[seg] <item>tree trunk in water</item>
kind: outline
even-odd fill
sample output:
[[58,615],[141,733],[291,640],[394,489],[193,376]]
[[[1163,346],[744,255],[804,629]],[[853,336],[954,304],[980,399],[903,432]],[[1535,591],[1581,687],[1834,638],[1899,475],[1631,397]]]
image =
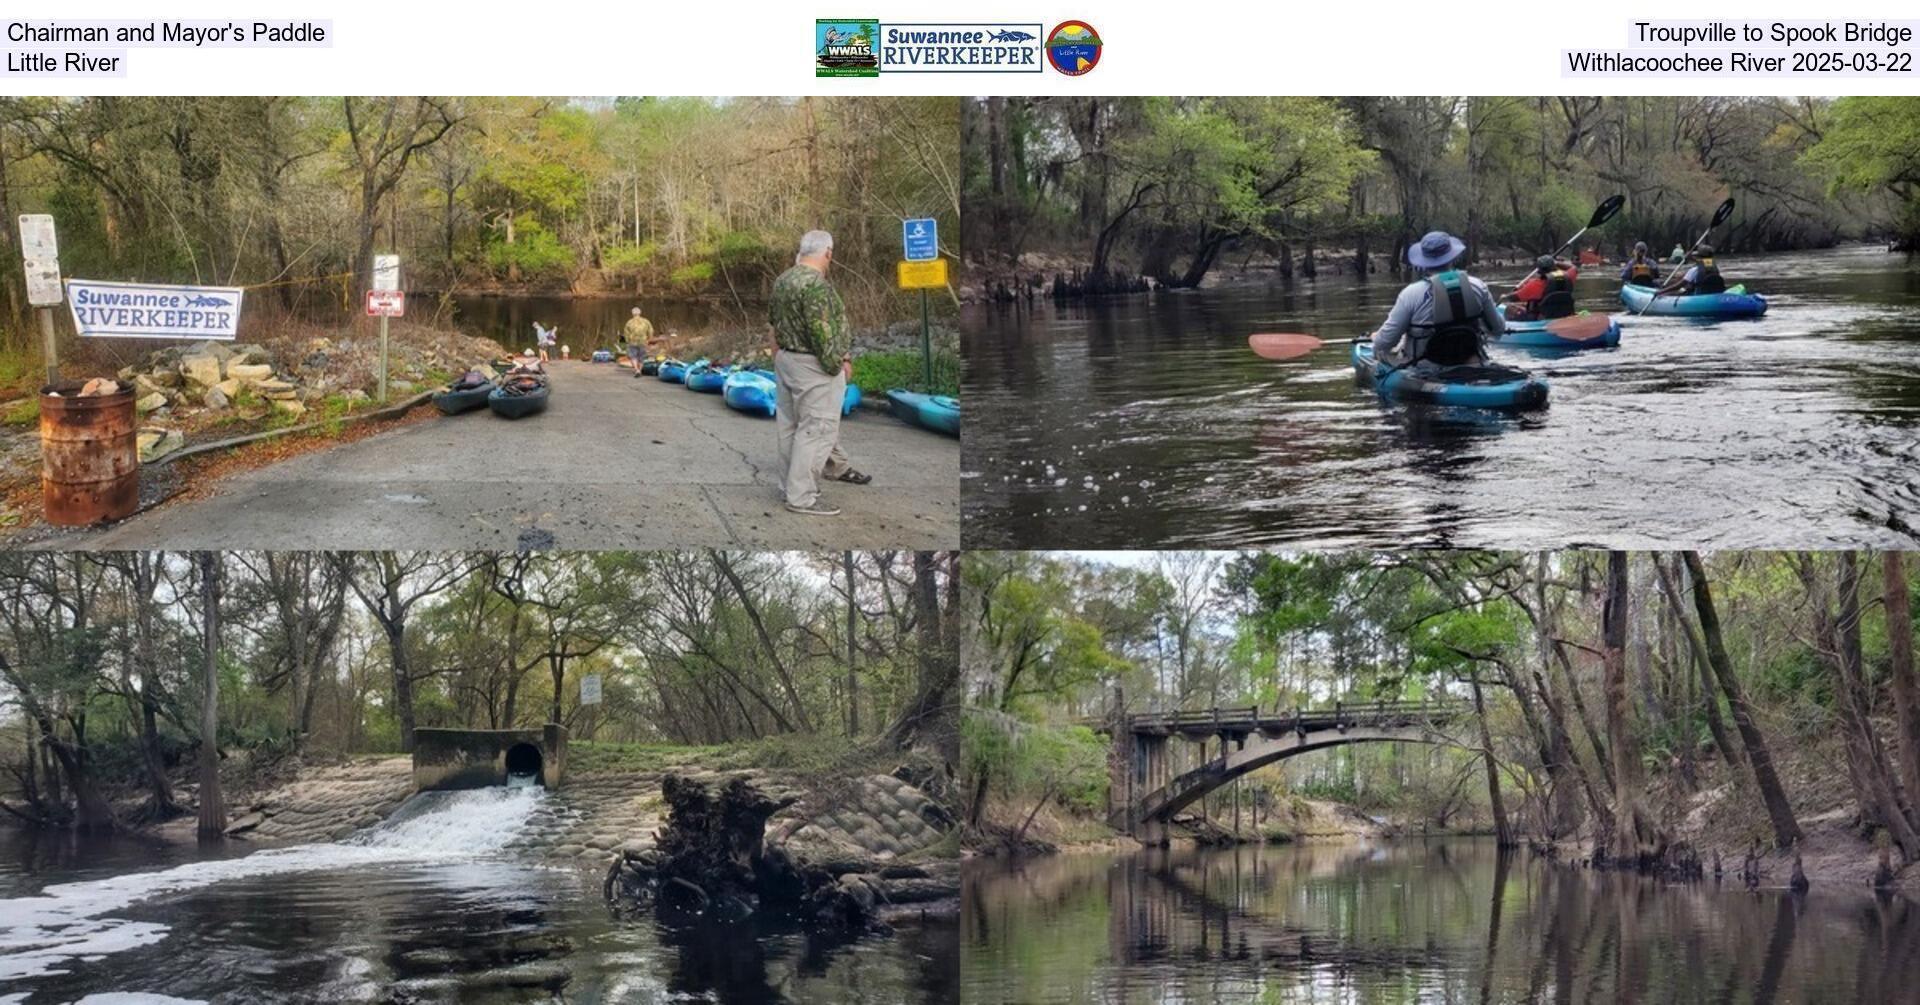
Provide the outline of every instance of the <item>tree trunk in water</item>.
[[[1826,601],[1817,590],[1809,595],[1814,607],[1816,637],[1821,639],[1836,677],[1836,701],[1845,735],[1847,754],[1855,784],[1857,799],[1868,822],[1886,829],[1908,862],[1920,860],[1920,836],[1898,794],[1871,718],[1871,697],[1864,676],[1858,595],[1860,579],[1856,554],[1843,550],[1837,557],[1836,586],[1837,612],[1831,613]],[[1809,587],[1815,586],[1815,573],[1810,559],[1804,568]]]
[[219,775],[218,724],[218,659],[220,644],[219,605],[221,589],[219,556],[210,552],[199,552],[194,555],[201,571],[204,614],[204,647],[199,784],[198,832],[203,838],[221,836],[227,825],[226,809]]
[[1497,765],[1493,754],[1492,739],[1486,719],[1481,686],[1476,675],[1471,681],[1472,693],[1483,752],[1482,757],[1488,786],[1489,804],[1496,836],[1497,846],[1504,849],[1516,845],[1506,814],[1500,791]]
[[1689,551],[1681,553],[1691,581],[1695,606],[1710,667],[1727,699],[1731,713],[1746,749],[1747,759],[1768,814],[1777,847],[1784,850],[1791,847],[1803,837],[1774,767],[1770,751],[1737,679],[1725,646],[1716,608],[1704,565],[1697,552]]
[[1664,843],[1648,816],[1640,791],[1638,747],[1634,740],[1631,722],[1631,701],[1628,689],[1629,556],[1624,551],[1613,551],[1608,553],[1607,584],[1602,620],[1605,714],[1608,751],[1611,757],[1616,825],[1613,833],[1612,858],[1620,865],[1632,864],[1644,870],[1656,866]]
[[1897,753],[1899,775],[1909,805],[1920,801],[1920,682],[1916,682],[1913,649],[1914,639],[1910,600],[1902,552],[1888,551],[1883,554],[1884,600],[1889,647],[1889,674],[1896,707],[1898,744]]

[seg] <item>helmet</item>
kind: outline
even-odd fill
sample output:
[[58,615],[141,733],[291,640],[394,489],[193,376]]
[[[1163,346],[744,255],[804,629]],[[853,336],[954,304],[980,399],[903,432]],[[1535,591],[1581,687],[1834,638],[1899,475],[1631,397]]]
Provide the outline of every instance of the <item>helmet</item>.
[[1701,244],[1696,247],[1691,257],[1700,258],[1711,257],[1714,253],[1714,249],[1711,245],[1705,244]]
[[637,316],[641,315],[642,311],[639,306],[632,307],[631,314]]
[[1633,248],[1634,253],[1643,255],[1649,252],[1648,245],[1643,241],[1637,241]]
[[1541,255],[1536,260],[1535,265],[1538,270],[1542,272],[1548,272],[1554,270],[1556,263],[1555,258],[1551,255]]

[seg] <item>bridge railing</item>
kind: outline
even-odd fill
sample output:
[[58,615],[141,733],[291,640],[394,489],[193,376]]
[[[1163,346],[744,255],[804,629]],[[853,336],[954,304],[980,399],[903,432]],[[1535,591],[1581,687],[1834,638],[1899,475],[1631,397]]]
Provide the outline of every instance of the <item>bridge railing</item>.
[[1471,710],[1465,701],[1384,701],[1353,703],[1338,700],[1329,708],[1262,709],[1258,706],[1219,707],[1207,709],[1132,713],[1126,718],[1129,730],[1140,733],[1238,732],[1279,728],[1324,728],[1452,719]]

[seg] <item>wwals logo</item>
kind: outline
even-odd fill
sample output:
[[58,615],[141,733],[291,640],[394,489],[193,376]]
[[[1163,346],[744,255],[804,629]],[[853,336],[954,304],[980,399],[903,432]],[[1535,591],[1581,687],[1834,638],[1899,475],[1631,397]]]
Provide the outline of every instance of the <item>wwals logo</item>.
[[816,24],[815,48],[817,77],[872,77],[880,74],[879,23],[877,19],[819,19]]

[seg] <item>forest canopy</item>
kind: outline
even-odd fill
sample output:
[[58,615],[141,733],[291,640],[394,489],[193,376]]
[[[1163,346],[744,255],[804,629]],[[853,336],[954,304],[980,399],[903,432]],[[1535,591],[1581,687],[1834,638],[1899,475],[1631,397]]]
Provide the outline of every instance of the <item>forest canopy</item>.
[[[0,562],[0,805],[37,823],[91,827],[112,823],[109,792],[145,791],[139,814],[163,819],[175,811],[175,771],[195,750],[262,764],[291,755],[408,751],[418,727],[521,728],[557,721],[582,740],[622,744],[714,745],[783,742],[830,751],[875,744],[951,760],[958,677],[953,555],[937,553],[829,553],[627,552],[551,554],[234,552],[12,555]],[[604,680],[600,704],[581,703],[581,680],[592,674]]]
[[1920,125],[1920,98],[1533,97],[996,97],[970,100],[962,117],[968,255],[987,270],[1003,273],[1026,254],[1062,258],[1085,273],[1088,293],[1142,276],[1172,287],[1196,287],[1227,253],[1276,258],[1282,275],[1313,275],[1317,259],[1343,267],[1380,254],[1397,270],[1402,248],[1428,229],[1447,229],[1465,238],[1471,258],[1551,251],[1578,229],[1601,198],[1626,194],[1627,210],[1589,244],[1619,256],[1637,240],[1664,247],[1694,237],[1716,203],[1733,195],[1740,209],[1714,242],[1724,250],[1753,251],[1827,246],[1842,240],[1888,238],[1911,248],[1920,237],[1920,197],[1912,139]]
[[[957,102],[911,98],[192,97],[0,98],[0,215],[47,211],[56,217],[65,274],[107,279],[265,285],[282,307],[318,312],[356,305],[375,252],[399,251],[413,288],[437,291],[511,288],[753,301],[791,260],[799,233],[819,226],[837,234],[839,279],[858,320],[873,320],[890,301],[902,218],[934,215],[958,234]],[[0,243],[4,322],[17,321],[25,310],[17,239],[10,226]]]
[[[1270,792],[1302,791],[1443,821],[1463,811],[1462,797],[1503,841],[1584,839],[1616,861],[1654,861],[1682,847],[1676,832],[1695,797],[1738,839],[1792,850],[1820,818],[1892,849],[1899,861],[1920,861],[1920,687],[1913,664],[1915,563],[1898,553],[1574,553],[1451,552],[1427,555],[1163,553],[1119,563],[1071,554],[969,553],[964,568],[972,621],[965,655],[968,755],[963,762],[969,820],[982,826],[1000,809],[1046,803],[1103,814],[1109,765],[1089,725],[1148,710],[1313,709],[1387,701],[1451,699],[1481,711],[1448,727],[1451,753],[1396,754],[1399,745],[1337,748],[1253,781]],[[1199,764],[1194,744],[1175,744],[1187,770]]]

